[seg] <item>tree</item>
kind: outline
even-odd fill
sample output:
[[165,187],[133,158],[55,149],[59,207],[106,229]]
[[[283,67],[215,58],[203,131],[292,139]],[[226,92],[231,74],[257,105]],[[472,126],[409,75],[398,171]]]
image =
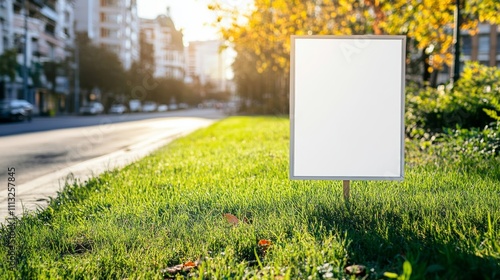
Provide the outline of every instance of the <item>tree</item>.
[[7,76],[9,79],[9,81],[13,81],[15,79],[16,75],[16,70],[18,66],[17,59],[17,49],[11,49],[4,51],[5,52],[0,55],[0,74],[2,77]]
[[[455,1],[451,0],[433,0],[415,1],[400,0],[394,1],[385,0],[383,1],[369,1],[373,7],[379,7],[383,16],[381,17],[382,21],[380,25],[384,33],[391,34],[406,34],[414,44],[417,50],[421,55],[416,57],[421,61],[424,66],[423,69],[424,81],[430,81],[432,73],[436,70],[440,70],[446,65],[451,66],[454,57],[451,50],[453,43],[453,31],[455,19],[454,15],[455,9]],[[467,30],[472,34],[476,33],[479,22],[488,22],[492,24],[496,24],[500,23],[500,2],[495,0],[462,0],[460,6],[463,19],[461,30]]]
[[80,83],[81,87],[89,91],[97,87],[105,94],[110,94],[117,93],[124,90],[126,76],[125,71],[117,55],[111,51],[102,46],[93,45],[86,37],[80,34],[78,37],[79,57],[80,67]]
[[183,101],[184,94],[187,92],[187,88],[183,81],[171,78],[162,78],[157,80],[158,86],[152,90],[149,99],[158,103],[163,104],[178,103]]
[[[452,31],[454,20],[454,0],[365,0],[359,1],[337,0],[253,0],[253,6],[248,13],[243,13],[235,7],[224,5],[225,1],[213,0],[209,6],[217,15],[217,22],[213,24],[218,26],[224,39],[232,44],[238,54],[233,65],[238,88],[258,105],[270,93],[273,97],[268,100],[280,103],[281,108],[285,108],[288,101],[286,97],[288,86],[290,47],[290,35],[308,35],[397,34],[407,35],[409,44],[414,48],[409,48],[420,55],[408,56],[409,60],[415,59],[429,73],[451,64],[453,57],[451,50],[453,40]],[[496,0],[470,0],[464,7],[462,29],[474,31],[479,21],[500,23],[500,2]],[[255,84],[256,78],[267,93],[261,92]]]
[[[145,35],[142,30],[139,35],[139,39],[140,53],[139,61],[134,61],[131,66],[131,67],[127,73],[127,88],[126,92],[131,95],[135,87],[143,84],[144,80],[149,80],[153,79],[153,75],[155,67],[154,49],[152,44],[148,43]],[[155,83],[155,80],[150,82]],[[132,99],[134,97],[128,96]]]
[[18,66],[17,59],[17,49],[11,49],[6,51],[0,55],[0,74],[1,78],[0,83],[0,98],[6,98],[5,91],[5,76],[7,76],[10,82],[14,81],[16,74],[16,70]]

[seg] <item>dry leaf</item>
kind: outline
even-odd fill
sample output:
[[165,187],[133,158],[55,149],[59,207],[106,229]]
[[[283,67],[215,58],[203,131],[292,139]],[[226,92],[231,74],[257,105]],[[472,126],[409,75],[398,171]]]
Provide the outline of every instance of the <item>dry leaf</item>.
[[270,240],[262,239],[258,241],[259,251],[261,252],[262,256],[266,256],[264,255],[268,252],[267,251],[271,245],[272,244]]
[[360,276],[365,276],[366,274],[366,267],[362,265],[352,265],[345,268],[345,272],[349,275]]
[[271,245],[271,241],[264,239],[263,239],[259,241],[258,244],[259,246],[264,247],[269,247]]
[[224,216],[229,223],[235,226],[239,223],[239,221],[237,217],[229,213],[225,213],[227,214],[224,214]]
[[174,265],[176,266],[165,268],[167,269],[162,270],[162,272],[171,274],[175,274],[181,271],[182,271],[183,265],[181,264],[177,265]]
[[185,263],[182,265],[185,267],[196,267],[197,265],[197,264],[191,261],[189,261]]
[[175,275],[181,273],[185,273],[191,271],[192,269],[197,267],[200,263],[199,261],[194,262],[190,261],[188,261],[183,264],[179,264],[162,270],[162,273],[167,273],[171,275]]

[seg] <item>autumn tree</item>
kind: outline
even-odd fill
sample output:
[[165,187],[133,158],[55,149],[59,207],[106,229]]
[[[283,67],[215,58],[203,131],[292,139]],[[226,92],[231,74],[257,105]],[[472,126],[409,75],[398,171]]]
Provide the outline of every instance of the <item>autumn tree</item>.
[[[421,63],[424,81],[432,82],[432,77],[436,78],[436,71],[442,70],[445,65],[452,66],[454,56],[452,49],[454,40],[453,35],[455,20],[455,0],[418,0],[376,1],[365,1],[370,2],[370,6],[381,11],[380,19],[380,28],[384,34],[403,34],[408,36],[410,44],[415,48],[408,48],[414,52],[411,57]],[[492,24],[500,24],[500,2],[495,0],[462,0],[460,6],[462,17],[462,23],[459,29],[468,31],[473,35],[477,30],[478,22],[488,22]]]
[[[224,1],[213,0],[209,7],[218,15],[215,25],[219,27],[222,35],[236,50],[237,56],[233,66],[240,93],[251,104],[265,107],[273,102],[278,102],[277,111],[285,112],[288,101],[288,86],[290,47],[290,35],[307,35],[400,34],[407,35],[412,54],[408,56],[408,62],[415,59],[418,64],[417,71],[428,73],[441,69],[446,65],[451,65],[453,58],[451,47],[453,42],[454,6],[455,0],[361,0],[357,1],[337,0],[255,0],[252,7],[246,13],[237,8],[224,5]],[[474,31],[478,22],[499,23],[500,2],[495,0],[471,0],[463,4],[463,19],[462,29]]]

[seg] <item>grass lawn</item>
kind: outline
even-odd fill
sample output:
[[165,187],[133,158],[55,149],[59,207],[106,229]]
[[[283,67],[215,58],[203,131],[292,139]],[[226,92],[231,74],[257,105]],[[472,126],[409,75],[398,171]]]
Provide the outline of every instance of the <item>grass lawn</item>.
[[[191,278],[226,279],[256,278],[273,279],[385,279],[384,271],[402,275],[405,261],[411,265],[411,279],[500,279],[500,162],[499,158],[481,162],[435,164],[430,161],[419,161],[419,153],[408,146],[405,180],[401,182],[385,181],[354,181],[351,187],[351,202],[347,204],[343,201],[341,181],[291,181],[288,177],[289,120],[285,118],[259,117],[231,117],[176,141],[155,153],[121,170],[108,172],[88,182],[69,186],[42,212],[25,216],[9,227],[3,226],[0,231],[0,279],[162,279]],[[365,276],[347,271],[354,268],[365,269]]]

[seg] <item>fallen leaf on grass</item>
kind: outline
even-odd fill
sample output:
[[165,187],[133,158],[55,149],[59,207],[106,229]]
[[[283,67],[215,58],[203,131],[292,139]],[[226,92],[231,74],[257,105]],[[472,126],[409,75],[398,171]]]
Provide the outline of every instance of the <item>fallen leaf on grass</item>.
[[264,247],[269,247],[271,245],[271,241],[265,239],[261,239],[258,243],[259,246]]
[[198,261],[195,262],[189,261],[183,264],[179,264],[171,267],[166,268],[161,270],[162,273],[167,273],[171,275],[175,275],[181,273],[189,272],[194,268],[199,267],[197,266],[201,263]]
[[365,276],[366,274],[366,267],[362,265],[350,265],[352,266],[348,266],[345,268],[345,272],[349,275],[360,276]]
[[229,213],[225,213],[227,214],[224,214],[224,216],[229,223],[235,226],[239,223],[239,219],[235,216]]
[[272,242],[270,240],[262,239],[258,241],[259,251],[260,251],[262,256],[265,256],[268,250],[272,244]]

